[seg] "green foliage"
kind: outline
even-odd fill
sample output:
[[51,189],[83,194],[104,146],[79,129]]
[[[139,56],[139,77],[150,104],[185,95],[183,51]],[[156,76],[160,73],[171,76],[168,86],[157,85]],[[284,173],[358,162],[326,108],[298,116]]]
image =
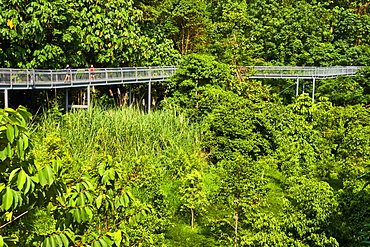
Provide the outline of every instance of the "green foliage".
[[[19,144],[19,140],[24,141],[25,136],[29,141],[29,136],[26,124],[31,115],[22,107],[16,110],[6,109],[2,111],[3,127],[2,143],[14,144],[14,149],[23,148],[24,155],[19,151],[7,153],[2,163],[2,172],[0,209],[2,225],[0,226],[2,246],[17,242],[18,246],[28,246],[33,243],[43,246],[64,246],[77,245],[106,246],[120,246],[141,241],[149,242],[161,239],[152,234],[154,229],[141,224],[148,218],[153,217],[154,211],[150,205],[142,203],[133,196],[129,189],[130,178],[125,177],[120,172],[121,164],[108,155],[102,154],[97,157],[92,166],[81,169],[79,173],[74,176],[64,176],[62,166],[68,167],[76,164],[63,144],[62,139],[55,133],[41,139],[42,143],[37,143],[37,149],[31,153],[35,156],[27,154],[30,150],[30,145]],[[48,228],[42,228],[38,224],[44,224],[48,218]],[[53,220],[49,221],[51,215]],[[15,221],[20,222],[15,225]]]
[[173,96],[173,100],[182,107],[195,107],[190,105],[196,96],[209,87],[218,87],[226,89],[235,80],[231,74],[231,68],[225,64],[217,62],[215,58],[211,56],[198,54],[192,54],[184,57],[180,62],[180,67],[176,73],[167,84],[169,96]]
[[354,78],[350,77],[343,77],[335,79],[330,79],[323,81],[318,90],[321,96],[328,97],[333,104],[341,106],[348,105],[363,104],[367,104],[370,100],[369,96],[366,92],[370,91],[369,90],[367,85],[361,85],[363,80],[359,81]]
[[[63,114],[57,106],[51,109],[31,134],[27,126],[31,116],[24,108],[0,110],[0,246],[225,246],[361,246],[368,243],[369,195],[367,186],[369,159],[369,109],[358,105],[367,105],[369,100],[369,67],[364,68],[356,77],[332,79],[318,82],[318,98],[315,103],[306,95],[291,98],[294,82],[278,80],[267,82],[267,86],[258,81],[242,79],[236,66],[259,64],[323,66],[348,65],[369,65],[369,4],[365,1],[310,1],[222,0],[110,1],[21,1],[6,1],[0,5],[0,63],[3,67],[60,68],[67,63],[79,68],[91,63],[96,66],[179,65],[177,73],[167,82],[155,86],[157,93],[164,92],[166,110],[145,114],[136,109],[109,109],[95,108]],[[275,100],[283,95],[283,104]]]
[[142,12],[133,6],[133,1],[117,1],[113,2],[97,1],[81,1],[77,4],[64,0],[59,0],[54,2],[42,1],[6,1],[1,4],[0,9],[2,13],[0,19],[3,24],[0,29],[1,36],[0,41],[0,55],[2,67],[51,68],[61,68],[68,64],[77,67],[87,66],[91,63],[102,66],[141,65],[139,64],[155,65],[159,64],[158,60],[166,57],[168,65],[173,64],[177,54],[174,50],[172,42],[168,38],[156,39],[154,34],[141,30],[140,23],[142,19]]
[[[201,120],[209,113],[220,105],[227,104],[231,101],[239,105],[246,101],[247,104],[256,103],[261,103],[276,98],[270,94],[269,87],[263,85],[257,81],[248,81],[237,77],[237,71],[230,66],[216,61],[215,57],[211,56],[196,54],[192,54],[184,57],[181,61],[181,65],[174,76],[166,84],[168,96],[162,104],[167,108],[178,107],[188,115],[193,118]],[[241,101],[239,104],[237,101]]]
[[[1,165],[1,197],[0,208],[2,228],[13,222],[36,207],[43,207],[54,198],[62,193],[64,187],[59,178],[62,172],[61,164],[60,160],[56,159],[48,164],[40,166],[34,163],[28,155],[31,146],[27,124],[31,117],[24,107],[20,107],[16,110],[10,109],[1,110],[2,128],[1,142],[3,147],[3,153]],[[12,231],[3,230],[2,235],[8,241],[16,241],[12,235]]]
[[194,154],[188,157],[184,155],[182,159],[183,161],[182,168],[183,170],[179,173],[180,179],[181,184],[179,189],[180,199],[182,203],[182,210],[186,211],[190,209],[191,217],[190,224],[192,229],[194,229],[196,214],[200,214],[205,212],[210,203],[208,199],[206,186],[203,177],[205,173],[202,170],[206,169],[206,164],[201,164],[205,161],[200,157],[198,157]]
[[[173,111],[154,112],[148,115],[140,112],[133,108],[104,110],[99,108],[92,108],[85,111],[74,111],[66,115],[63,121],[56,125],[52,116],[45,120],[44,125],[40,125],[37,139],[46,142],[38,146],[38,155],[42,158],[44,153],[57,154],[61,159],[65,159],[67,190],[58,201],[52,212],[57,221],[57,225],[62,229],[71,229],[77,235],[73,235],[71,241],[76,241],[81,237],[81,243],[88,243],[101,236],[107,236],[111,239],[116,232],[121,231],[122,240],[127,244],[143,243],[154,246],[163,241],[163,232],[172,226],[170,219],[175,214],[182,213],[180,206],[183,202],[176,197],[181,185],[187,189],[188,182],[180,180],[180,170],[184,171],[183,164],[184,153],[193,152],[195,147],[199,147],[199,130],[185,118]],[[186,163],[191,167],[194,160],[200,160],[196,154]],[[79,146],[82,141],[85,146]],[[190,169],[185,173],[191,173]]]
[[[96,108],[68,113],[58,125],[52,115],[41,125],[34,151],[35,164],[46,166],[52,164],[55,158],[68,169],[62,177],[66,185],[64,192],[45,206],[46,214],[35,213],[33,218],[22,218],[22,223],[39,229],[38,234],[28,238],[28,242],[36,242],[48,245],[66,238],[68,243],[96,245],[121,246],[139,244],[154,246],[161,244],[171,246],[267,246],[283,246],[287,244],[294,246],[336,246],[340,245],[361,246],[361,230],[367,230],[363,226],[369,221],[368,208],[364,203],[368,197],[367,189],[360,191],[365,183],[357,178],[366,172],[368,149],[368,109],[360,106],[337,107],[324,100],[314,104],[309,97],[302,96],[288,106],[266,101],[266,89],[251,91],[255,94],[245,97],[248,88],[233,92],[209,86],[199,97],[197,110],[193,112],[198,122],[204,121],[202,126],[190,122],[188,118],[174,111],[160,111],[144,114],[134,109],[115,109],[105,110]],[[37,221],[50,214],[56,219],[48,224],[57,231],[47,232],[37,225]],[[47,188],[50,178],[56,180],[57,176],[47,174],[47,170],[41,169],[45,179],[39,180]],[[14,232],[21,231],[13,225]]]

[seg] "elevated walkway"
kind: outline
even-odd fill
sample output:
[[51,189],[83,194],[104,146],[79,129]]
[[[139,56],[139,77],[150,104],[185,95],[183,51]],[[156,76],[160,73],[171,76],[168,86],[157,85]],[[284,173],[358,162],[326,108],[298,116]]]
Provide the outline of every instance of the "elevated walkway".
[[339,76],[355,76],[356,74],[363,66],[347,66],[339,67],[341,66],[329,67],[294,67],[272,66],[247,66],[245,67],[239,67],[239,69],[243,75],[253,79],[264,79],[268,78],[273,79],[296,79],[296,95],[299,95],[300,84],[300,80],[302,80],[302,88],[301,92],[304,93],[305,91],[305,84],[304,80],[312,80],[312,103],[315,99],[315,85],[317,79],[322,79],[335,78]]
[[[160,66],[158,67],[135,67],[113,68],[98,68],[92,73],[90,69],[48,70],[16,69],[0,69],[0,88],[4,93],[4,105],[8,108],[8,90],[24,90],[47,89],[64,88],[67,90],[66,99],[66,109],[88,107],[90,103],[90,86],[97,86],[127,84],[144,84],[148,85],[148,101],[151,102],[151,82],[160,81],[165,81],[176,72],[177,67],[171,66]],[[296,94],[299,95],[300,80],[303,80],[302,85],[302,93],[304,93],[304,80],[312,80],[312,99],[314,102],[315,92],[315,80],[320,79],[334,78],[340,76],[353,76],[363,67],[359,66],[333,67],[297,67],[275,66],[245,66],[239,68],[243,75],[253,79],[262,79],[266,78],[277,79],[296,79]],[[68,100],[68,88],[87,88],[88,105],[69,105]],[[148,108],[150,111],[150,104],[148,103]]]
[[360,66],[347,66],[339,67],[341,66],[329,67],[294,67],[272,66],[246,66],[244,67],[239,67],[243,74],[251,78],[269,78],[280,79],[278,78],[287,79],[320,79],[335,78],[339,76],[354,76],[358,70],[364,67]]
[[135,67],[131,68],[99,68],[92,72],[88,69],[55,70],[40,70],[18,69],[0,69],[0,90],[12,89],[17,90],[42,89],[67,88],[95,86],[100,86],[110,84],[126,84],[149,83],[155,81],[164,81],[175,73],[177,67]]
[[[164,66],[160,67],[135,67],[113,68],[96,68],[93,72],[88,69],[41,70],[21,69],[0,69],[0,90],[3,90],[4,94],[4,107],[8,108],[8,90],[26,90],[47,89],[66,88],[66,110],[73,108],[87,108],[90,104],[90,86],[97,86],[113,85],[126,84],[144,84],[148,86],[148,111],[150,111],[151,93],[151,83],[155,81],[164,81],[174,74],[177,68],[175,67]],[[87,88],[87,105],[74,105],[69,104],[68,88]],[[130,103],[132,94],[130,85]]]

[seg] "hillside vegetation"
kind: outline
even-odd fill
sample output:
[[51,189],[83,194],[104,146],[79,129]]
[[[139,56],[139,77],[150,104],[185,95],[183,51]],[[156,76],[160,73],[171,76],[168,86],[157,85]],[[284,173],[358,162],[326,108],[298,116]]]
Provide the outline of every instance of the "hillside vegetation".
[[24,246],[40,243],[44,246],[193,246],[316,246],[363,246],[366,238],[366,224],[370,221],[368,204],[369,194],[366,184],[369,149],[370,114],[369,109],[359,105],[343,107],[333,106],[328,100],[313,104],[311,98],[302,95],[289,105],[263,100],[268,88],[261,86],[260,93],[254,93],[254,99],[248,99],[228,90],[211,87],[202,92],[196,108],[189,108],[183,113],[168,109],[147,114],[133,108],[103,109],[97,106],[89,109],[71,112],[65,115],[57,112],[47,115],[34,127],[30,137],[23,119],[29,117],[23,109],[3,111],[2,134],[2,155],[1,205],[2,217],[1,240],[9,245]]
[[[235,246],[295,246],[299,247],[324,246],[367,246],[370,242],[369,174],[370,142],[370,66],[370,6],[367,1],[336,0],[332,1],[216,0],[179,0],[151,1],[143,0],[89,1],[32,1],[2,1],[0,5],[0,67],[63,68],[67,63],[75,67],[86,67],[93,63],[97,67],[177,65],[179,69],[167,82],[153,82],[153,102],[157,103],[151,112],[144,111],[142,104],[122,107],[116,98],[127,90],[125,86],[94,88],[92,107],[65,112],[59,106],[63,98],[60,92],[35,91],[31,97],[25,93],[15,98],[27,105],[0,110],[0,246],[32,246],[53,247],[86,246],[96,247],[117,246]],[[291,65],[310,66],[363,65],[356,76],[318,80],[314,102],[308,94],[312,92],[312,82],[306,82],[305,93],[295,96],[295,80],[253,80],[242,74],[236,65]],[[138,99],[144,99],[145,87],[141,85],[132,89]],[[45,113],[30,115],[43,107]]]

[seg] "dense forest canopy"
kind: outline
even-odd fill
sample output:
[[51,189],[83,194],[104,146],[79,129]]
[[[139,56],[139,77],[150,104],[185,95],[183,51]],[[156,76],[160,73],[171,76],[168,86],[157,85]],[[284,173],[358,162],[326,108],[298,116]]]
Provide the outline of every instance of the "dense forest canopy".
[[75,67],[85,67],[92,63],[100,67],[163,65],[177,64],[180,55],[198,52],[216,55],[221,62],[240,65],[271,64],[278,65],[324,66],[343,65],[368,65],[370,48],[370,8],[367,1],[302,1],[278,0],[235,1],[215,0],[210,1],[196,0],[134,1],[129,0],[107,1],[96,1],[84,0],[76,2],[67,0],[47,1],[18,0],[14,1],[4,0],[0,7],[0,67],[51,68],[63,68],[67,63]]
[[[0,3],[0,67],[62,69],[67,63],[76,68],[92,65],[100,67],[176,65],[179,69],[168,81],[153,83],[154,112],[146,112],[141,109],[146,85],[138,85],[131,90],[138,99],[135,106],[125,107],[121,97],[128,87],[122,86],[93,89],[93,107],[66,112],[60,107],[63,92],[32,91],[32,93],[16,92],[10,95],[15,107],[0,110],[0,246],[42,246],[49,247],[88,246],[94,247],[117,246],[251,246],[295,246],[299,247],[340,246],[368,246],[370,242],[369,172],[370,142],[370,4],[363,0],[311,0],[304,1],[282,0],[83,0],[79,1],[59,0],[5,0]],[[312,92],[312,84],[306,83],[306,93],[295,96],[295,80],[253,80],[240,75],[237,65],[331,66],[364,66],[355,76],[318,80],[315,102],[306,94]],[[37,111],[44,106],[45,112]]]

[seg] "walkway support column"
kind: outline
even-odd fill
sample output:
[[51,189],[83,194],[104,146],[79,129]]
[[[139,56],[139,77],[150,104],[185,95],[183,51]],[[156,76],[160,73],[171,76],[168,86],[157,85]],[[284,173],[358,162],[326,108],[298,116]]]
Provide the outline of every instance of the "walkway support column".
[[8,90],[6,89],[4,89],[4,108],[9,108],[8,99]]
[[132,104],[132,86],[130,83],[129,88],[129,106],[133,105]]
[[90,85],[88,85],[87,88],[87,101],[88,109],[90,106],[91,101],[90,94]]
[[314,98],[315,90],[315,78],[313,78],[312,91],[312,103],[314,103],[314,99],[316,98]]
[[69,100],[69,89],[66,89],[66,94],[65,101],[66,99],[65,104],[65,111],[68,112],[69,108],[69,102],[68,104]]
[[148,114],[150,112],[151,108],[151,83],[149,80],[148,87]]
[[300,95],[299,94],[299,78],[297,78],[296,83],[296,96]]

